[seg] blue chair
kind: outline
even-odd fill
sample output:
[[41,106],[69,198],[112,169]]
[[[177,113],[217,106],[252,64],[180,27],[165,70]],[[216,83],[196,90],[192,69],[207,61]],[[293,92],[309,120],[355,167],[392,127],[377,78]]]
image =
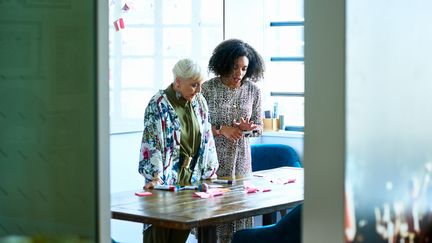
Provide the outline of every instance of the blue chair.
[[297,153],[291,146],[283,144],[251,144],[252,171],[256,171],[275,168],[284,166],[297,167],[302,167],[299,157]]
[[[256,171],[270,169],[284,166],[297,167],[302,167],[299,156],[295,150],[291,146],[283,144],[252,144],[251,147],[252,171]],[[263,225],[269,225],[276,222],[277,216],[276,212],[271,213],[263,215]],[[286,210],[281,210],[280,214],[282,218],[286,213]]]
[[302,204],[300,204],[295,207],[279,221],[275,224],[266,226],[262,226],[254,228],[249,229],[245,229],[235,232],[232,238],[231,243],[262,243],[260,242],[268,243],[272,242],[285,243],[301,243],[301,226],[302,208]]

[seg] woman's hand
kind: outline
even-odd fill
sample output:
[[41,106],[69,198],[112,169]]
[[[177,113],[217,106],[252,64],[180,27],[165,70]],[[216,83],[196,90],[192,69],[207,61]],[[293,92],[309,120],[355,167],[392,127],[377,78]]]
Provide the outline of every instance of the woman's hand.
[[145,183],[144,189],[149,189],[154,188],[155,185],[159,185],[164,183],[163,182],[159,177],[160,176],[156,176],[153,180],[146,184]]
[[235,120],[234,119],[234,123],[240,130],[245,131],[251,131],[258,127],[257,126],[253,121],[250,121],[250,118],[246,118],[241,117],[240,120],[240,122],[238,122]]
[[241,130],[237,127],[235,127],[223,126],[220,131],[222,135],[228,139],[233,142],[235,142],[240,139],[241,139],[243,135]]

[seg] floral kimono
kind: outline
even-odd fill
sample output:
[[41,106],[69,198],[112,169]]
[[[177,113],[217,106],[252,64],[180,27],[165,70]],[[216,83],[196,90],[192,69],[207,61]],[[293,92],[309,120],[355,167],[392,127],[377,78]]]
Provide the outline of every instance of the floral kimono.
[[[179,168],[181,168],[180,159],[180,138],[181,130],[180,121],[174,109],[169,102],[167,97],[162,89],[157,94],[152,97],[146,109],[144,117],[144,126],[139,159],[139,173],[143,175],[147,184],[152,180],[155,173],[159,175],[166,185],[177,184]],[[202,179],[207,179],[214,175],[219,165],[217,157],[214,139],[211,130],[211,125],[208,120],[208,107],[205,98],[199,92],[191,102],[192,108],[195,114],[200,127],[201,141],[197,156],[196,164],[192,173],[191,184]]]

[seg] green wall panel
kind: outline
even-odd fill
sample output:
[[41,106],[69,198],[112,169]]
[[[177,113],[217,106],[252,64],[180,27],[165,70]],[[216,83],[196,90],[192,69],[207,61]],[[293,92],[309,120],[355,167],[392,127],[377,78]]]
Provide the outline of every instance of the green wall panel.
[[96,46],[95,15],[96,3],[88,0],[6,0],[0,2],[0,237],[10,235],[75,235],[91,241],[96,241],[97,235],[97,178],[96,163],[97,159],[96,122],[96,79],[95,50]]

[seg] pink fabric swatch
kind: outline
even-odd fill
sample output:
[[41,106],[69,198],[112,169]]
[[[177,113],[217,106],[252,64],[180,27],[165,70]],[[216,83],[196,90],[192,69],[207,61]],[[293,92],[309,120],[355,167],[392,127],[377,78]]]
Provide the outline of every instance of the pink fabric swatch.
[[143,196],[148,196],[153,194],[150,192],[144,191],[142,192],[135,192],[135,195],[138,196],[142,197]]

